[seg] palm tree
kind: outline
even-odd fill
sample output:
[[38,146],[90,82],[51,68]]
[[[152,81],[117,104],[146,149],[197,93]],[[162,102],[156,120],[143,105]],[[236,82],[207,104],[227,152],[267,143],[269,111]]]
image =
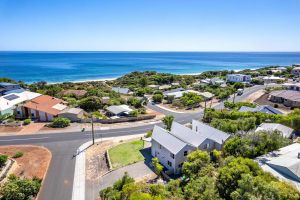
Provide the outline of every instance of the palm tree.
[[170,131],[171,129],[172,123],[174,119],[174,116],[170,115],[166,115],[168,116],[165,116],[162,120],[166,127],[166,129]]

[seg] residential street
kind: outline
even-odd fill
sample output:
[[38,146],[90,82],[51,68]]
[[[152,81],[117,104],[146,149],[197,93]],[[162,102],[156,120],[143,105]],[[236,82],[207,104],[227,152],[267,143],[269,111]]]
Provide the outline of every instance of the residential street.
[[[85,132],[62,133],[50,134],[23,135],[17,136],[4,136],[0,137],[0,145],[12,145],[29,144],[45,146],[47,148],[52,152],[52,158],[49,169],[39,196],[39,200],[51,200],[55,199],[64,200],[70,200],[72,197],[73,180],[74,176],[75,158],[72,156],[76,154],[77,148],[82,144],[90,140],[91,138],[91,131]],[[96,131],[96,138],[114,137],[118,136],[131,135],[143,133],[153,128],[153,124],[143,126],[118,129],[112,129]],[[202,116],[203,112],[195,113],[174,113],[165,110],[154,105],[149,104],[148,107],[158,112],[165,114],[165,115],[170,114],[174,115],[176,121],[182,124],[190,122],[193,119],[198,119]],[[235,101],[241,101],[254,92],[255,92],[265,87],[263,86],[256,86],[245,89],[243,96],[236,96]],[[215,108],[222,108],[223,104],[222,103]],[[157,124],[162,126],[162,123]]]

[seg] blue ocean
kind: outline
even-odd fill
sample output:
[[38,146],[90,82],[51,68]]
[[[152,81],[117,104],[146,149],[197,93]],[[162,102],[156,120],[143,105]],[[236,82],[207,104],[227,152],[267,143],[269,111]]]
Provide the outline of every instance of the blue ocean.
[[41,81],[46,81],[50,83],[73,81],[98,80],[115,78],[134,71],[144,71],[148,70],[162,72],[167,72],[177,74],[194,74],[210,70],[237,70],[249,68],[255,68],[273,65],[288,65],[300,63],[300,53],[269,53],[221,52],[0,52],[0,77],[6,77],[22,81],[29,83]]

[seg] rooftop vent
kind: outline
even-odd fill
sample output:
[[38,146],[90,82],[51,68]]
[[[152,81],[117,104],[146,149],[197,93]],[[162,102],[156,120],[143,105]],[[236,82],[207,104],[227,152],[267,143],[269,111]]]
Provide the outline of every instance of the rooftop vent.
[[298,156],[297,156],[299,160],[300,158],[300,152],[298,152]]

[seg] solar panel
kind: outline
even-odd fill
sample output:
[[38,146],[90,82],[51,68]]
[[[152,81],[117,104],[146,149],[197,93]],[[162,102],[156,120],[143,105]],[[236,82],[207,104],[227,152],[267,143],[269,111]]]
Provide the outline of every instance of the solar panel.
[[12,94],[10,95],[2,97],[10,101],[14,100],[20,97],[14,94]]

